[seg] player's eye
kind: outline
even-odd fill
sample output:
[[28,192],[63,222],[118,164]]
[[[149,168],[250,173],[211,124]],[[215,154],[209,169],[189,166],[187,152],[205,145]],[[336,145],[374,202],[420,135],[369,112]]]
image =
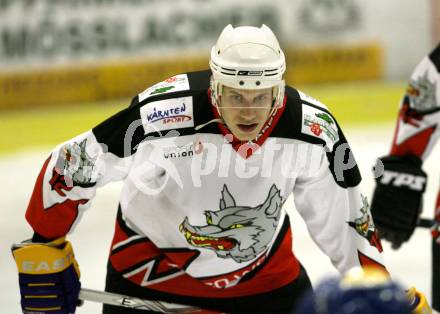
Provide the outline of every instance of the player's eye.
[[243,224],[234,224],[230,226],[229,229],[233,229],[245,227],[244,226]]
[[257,103],[257,104],[266,102],[269,98],[269,94],[261,94],[254,98],[254,102]]
[[232,94],[228,96],[229,101],[231,106],[237,106],[242,105],[243,101],[243,97],[241,95],[237,94]]
[[211,225],[213,224],[211,215],[209,214],[211,213],[206,212],[205,214],[207,223],[209,224],[207,225]]

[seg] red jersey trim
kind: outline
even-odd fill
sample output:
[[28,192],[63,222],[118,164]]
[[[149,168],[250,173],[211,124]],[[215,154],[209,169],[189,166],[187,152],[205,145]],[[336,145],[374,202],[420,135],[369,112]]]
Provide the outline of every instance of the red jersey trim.
[[401,156],[409,154],[414,155],[421,157],[425,151],[432,135],[436,131],[436,126],[432,126],[422,131],[417,133],[398,145],[394,142],[391,152],[391,155]]
[[436,130],[436,126],[432,126],[413,135],[401,143],[397,145],[397,138],[400,128],[400,123],[410,124],[416,127],[420,127],[418,121],[422,121],[423,116],[414,112],[411,112],[409,104],[407,100],[405,100],[399,112],[398,120],[396,125],[391,148],[390,155],[401,156],[409,154],[418,156],[419,158],[424,153],[428,145],[430,139],[432,135]]
[[45,162],[38,176],[25,216],[28,222],[36,233],[46,238],[50,239],[65,236],[70,230],[78,215],[78,206],[84,204],[90,200],[86,199],[74,200],[66,199],[64,202],[55,204],[47,208],[44,207],[43,198],[43,190],[44,178],[51,156]]
[[[122,250],[117,250],[110,255],[110,261],[113,267],[127,279],[139,286],[143,286],[166,293],[197,297],[232,297],[250,295],[267,292],[281,287],[295,280],[300,272],[300,265],[292,251],[292,239],[290,226],[286,231],[279,246],[272,255],[261,257],[250,265],[239,270],[229,273],[212,277],[196,278],[190,276],[182,271],[199,255],[197,250],[179,249],[160,249],[147,239],[140,243],[135,241],[132,245],[128,245]],[[114,239],[122,240],[128,238],[123,229],[117,224]],[[250,274],[256,267],[261,267],[251,278],[245,278],[246,274]],[[113,241],[113,245],[119,241]],[[234,281],[239,282],[236,286]]]
[[225,297],[234,297],[250,295],[267,292],[277,289],[295,280],[298,276],[300,272],[300,265],[292,251],[290,227],[279,248],[272,257],[268,259],[260,271],[256,273],[254,277],[246,281],[241,282],[235,286],[229,288],[223,289],[231,280],[236,280],[240,274],[232,274],[232,277],[227,275],[222,278],[215,277],[210,283],[208,279],[204,279],[202,283],[197,279],[185,274],[167,281],[151,285],[149,288],[168,293],[183,295],[187,296],[220,298]]

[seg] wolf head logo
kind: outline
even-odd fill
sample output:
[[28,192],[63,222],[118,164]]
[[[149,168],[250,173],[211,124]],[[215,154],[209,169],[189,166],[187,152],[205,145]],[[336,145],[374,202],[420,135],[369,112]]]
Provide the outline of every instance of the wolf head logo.
[[279,221],[281,209],[283,204],[279,189],[273,184],[266,199],[263,204],[255,207],[243,206],[237,206],[235,201],[228,189],[224,184],[218,211],[205,211],[207,225],[201,226],[194,226],[190,224],[186,216],[180,226],[180,230],[184,235],[188,243],[193,246],[213,250],[220,258],[231,258],[237,262],[243,262],[251,260],[255,258],[266,249],[272,239]]
[[82,186],[84,187],[93,186],[92,177],[93,171],[95,167],[96,158],[92,158],[86,151],[86,143],[87,139],[85,139],[79,143],[76,142],[63,146],[60,152],[55,168],[58,174],[61,174],[65,176],[66,183],[71,187],[76,186]]
[[373,222],[368,211],[369,207],[367,197],[361,195],[363,205],[361,209],[362,216],[354,220],[354,223],[356,231],[361,235],[365,237],[367,236],[369,230],[374,230],[375,227]]
[[436,93],[435,94],[436,87],[436,83],[430,81],[428,77],[427,71],[423,76],[411,81],[407,89],[407,93],[410,99],[410,106],[414,109],[419,112],[423,112],[432,110],[437,108]]
[[354,221],[348,221],[349,226],[355,229],[358,234],[365,238],[369,241],[370,245],[376,247],[379,252],[382,252],[383,250],[381,242],[378,236],[378,233],[370,214],[369,210],[369,206],[368,202],[367,197],[361,195],[363,205],[360,210],[362,214],[362,216],[358,218],[354,219]]

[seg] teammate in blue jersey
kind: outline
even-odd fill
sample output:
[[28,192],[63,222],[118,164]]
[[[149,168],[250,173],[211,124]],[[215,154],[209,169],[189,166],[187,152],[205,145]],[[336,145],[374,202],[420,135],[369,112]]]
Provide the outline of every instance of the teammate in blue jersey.
[[391,314],[410,314],[415,312],[428,313],[421,311],[427,301],[423,295],[418,295],[418,309],[414,310],[414,304],[409,300],[414,300],[416,292],[413,288],[406,292],[399,284],[392,282],[387,273],[375,268],[361,268],[355,267],[342,276],[342,278],[332,278],[326,279],[319,283],[313,292],[308,293],[300,303],[294,314],[380,314],[384,313]]
[[[74,313],[80,287],[78,267],[70,243],[64,239],[75,227],[95,195],[97,188],[113,181],[123,181],[113,240],[110,248],[106,284],[106,291],[147,299],[179,303],[227,313],[289,313],[301,295],[311,287],[307,274],[293,252],[290,222],[283,205],[289,196],[293,195],[297,211],[304,219],[312,237],[341,273],[353,267],[369,265],[384,269],[382,250],[366,199],[360,189],[361,177],[345,137],[336,120],[326,106],[284,82],[285,57],[273,32],[267,27],[233,27],[229,24],[223,31],[211,51],[210,70],[175,75],[147,89],[134,97],[130,106],[92,129],[56,147],[43,165],[25,216],[35,232],[31,242],[16,247],[13,252],[18,268],[23,311],[27,313]],[[103,314],[141,312],[113,306],[104,306]]]

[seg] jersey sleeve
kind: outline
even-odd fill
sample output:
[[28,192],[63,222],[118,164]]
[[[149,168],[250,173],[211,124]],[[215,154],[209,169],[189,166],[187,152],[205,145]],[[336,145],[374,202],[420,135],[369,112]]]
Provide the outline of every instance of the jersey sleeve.
[[384,269],[381,243],[378,237],[372,218],[366,196],[360,192],[361,176],[350,147],[335,120],[328,111],[322,108],[304,106],[303,113],[303,134],[315,135],[316,138],[325,139],[322,144],[316,143],[313,147],[320,146],[321,158],[313,158],[320,161],[314,169],[309,169],[297,178],[293,193],[295,205],[297,210],[304,220],[311,237],[321,250],[330,258],[333,265],[342,273],[355,266],[376,266]]
[[135,143],[142,135],[138,127],[137,118],[139,110],[135,108],[127,108],[92,129],[57,146],[46,160],[38,176],[26,213],[26,218],[36,234],[44,238],[51,239],[63,236],[72,231],[85,210],[89,207],[98,187],[114,181],[123,180],[127,175],[130,168],[135,150]]
[[440,135],[439,125],[440,119],[440,79],[439,75],[440,63],[440,45],[434,51],[427,56],[417,65],[412,74],[407,88],[401,101],[398,119],[395,131],[390,154],[396,156],[411,155],[415,155],[423,160],[427,158]]

